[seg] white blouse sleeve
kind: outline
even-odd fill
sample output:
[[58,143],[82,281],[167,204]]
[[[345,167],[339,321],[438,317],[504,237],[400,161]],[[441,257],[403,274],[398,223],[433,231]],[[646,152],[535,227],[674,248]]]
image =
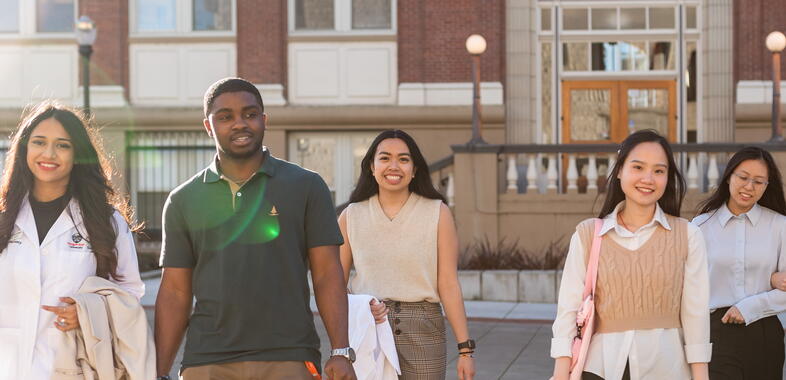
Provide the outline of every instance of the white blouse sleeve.
[[[745,319],[746,326],[763,318],[775,315],[786,310],[786,292],[776,289],[749,296],[741,300],[735,305]],[[786,270],[786,244],[783,243],[786,241],[786,223],[782,223],[778,238],[779,244],[777,271],[781,272]]]
[[117,259],[117,273],[121,279],[111,279],[116,283],[122,288],[139,299],[144,295],[145,286],[140,277],[138,262],[133,235],[128,225],[123,217],[116,211],[113,216],[116,231],[117,231],[116,245]]
[[711,358],[712,345],[710,341],[709,296],[709,277],[706,248],[702,231],[694,225],[688,224],[688,256],[685,263],[680,317],[685,341],[685,355],[688,363],[708,363]]
[[553,335],[550,354],[552,358],[572,356],[571,347],[577,332],[576,323],[577,312],[582,302],[582,298],[586,273],[585,249],[577,231],[571,237],[569,249],[564,268],[559,290],[557,314],[552,327]]

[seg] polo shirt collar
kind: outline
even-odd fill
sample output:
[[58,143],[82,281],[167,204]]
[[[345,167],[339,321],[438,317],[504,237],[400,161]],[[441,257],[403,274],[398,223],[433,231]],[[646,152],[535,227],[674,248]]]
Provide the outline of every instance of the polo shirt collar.
[[[263,147],[263,157],[264,155],[263,163],[257,171],[257,173],[262,173],[271,177],[274,176],[279,163],[279,160],[271,155],[269,150],[267,147]],[[217,154],[206,169],[203,178],[203,183],[213,183],[219,181],[221,178],[221,173],[218,164],[218,156]]]
[[725,227],[729,221],[733,218],[737,217],[742,218],[747,218],[754,227],[756,226],[761,217],[762,212],[762,208],[756,203],[749,211],[738,216],[735,216],[728,208],[725,202],[718,211],[718,221],[720,222],[721,226]]

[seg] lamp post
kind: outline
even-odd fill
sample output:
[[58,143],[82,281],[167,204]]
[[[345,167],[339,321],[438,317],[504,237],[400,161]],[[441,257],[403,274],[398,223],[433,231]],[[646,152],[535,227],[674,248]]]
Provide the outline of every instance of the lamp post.
[[92,46],[96,39],[97,31],[95,24],[88,16],[83,15],[76,21],[76,37],[79,47],[79,53],[82,61],[83,73],[82,79],[84,100],[83,105],[85,114],[88,118],[91,112],[90,109],[90,72],[89,63],[93,50]]
[[772,136],[769,142],[784,142],[780,120],[780,84],[781,78],[780,71],[780,64],[781,52],[786,46],[786,36],[782,33],[778,31],[774,31],[767,36],[766,45],[769,51],[772,52],[772,60],[773,64],[772,71],[773,90],[772,109]]
[[473,145],[486,143],[481,136],[481,115],[480,92],[480,57],[485,52],[487,45],[485,38],[477,34],[473,34],[466,39],[466,48],[472,59],[473,96],[472,123],[472,138],[468,144]]

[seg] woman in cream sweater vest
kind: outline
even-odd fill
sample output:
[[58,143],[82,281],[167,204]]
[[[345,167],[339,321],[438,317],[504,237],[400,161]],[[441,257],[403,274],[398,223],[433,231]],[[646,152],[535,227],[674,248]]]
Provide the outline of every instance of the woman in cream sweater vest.
[[[704,239],[699,229],[678,217],[686,183],[677,168],[668,141],[653,131],[640,131],[632,134],[622,142],[617,160],[609,176],[608,191],[599,217],[602,221],[600,250],[595,298],[595,328],[581,379],[683,380],[688,379],[707,380],[707,367],[711,354],[708,313],[709,287]],[[589,247],[592,243],[595,222],[591,219],[580,223],[572,237],[560,288],[557,315],[554,323],[551,356],[555,359],[554,380],[565,380],[569,377],[571,358],[571,344],[577,332],[576,314],[582,300]]]
[[[414,380],[444,380],[446,371],[446,344],[443,307],[456,337],[460,354],[457,364],[458,379],[472,380],[475,372],[472,354],[476,346],[469,336],[462,295],[457,276],[458,244],[453,217],[442,196],[432,185],[426,162],[414,141],[408,134],[399,130],[387,130],[376,137],[361,162],[361,173],[349,205],[338,218],[345,243],[340,247],[341,262],[351,293],[372,295],[384,303],[372,303],[370,307],[379,324],[388,318],[393,331],[402,374],[399,379]],[[357,274],[350,280],[350,269],[353,265]]]
[[784,331],[776,314],[786,310],[786,294],[783,287],[783,273],[776,272],[786,270],[786,205],[780,172],[772,156],[766,151],[757,147],[746,147],[732,156],[727,165],[719,185],[712,196],[701,205],[701,214],[692,222],[700,227],[707,241],[710,285],[711,338],[714,353],[709,368],[711,380],[751,379],[764,380],[782,379],[784,359]]

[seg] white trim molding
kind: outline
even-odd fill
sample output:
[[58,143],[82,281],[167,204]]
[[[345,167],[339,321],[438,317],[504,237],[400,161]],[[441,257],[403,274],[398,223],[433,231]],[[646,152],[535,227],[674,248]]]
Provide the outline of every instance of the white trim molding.
[[[745,80],[741,80],[737,82],[736,101],[737,104],[772,104],[772,92],[773,90],[772,81]],[[781,81],[781,88],[786,88],[786,81]],[[781,100],[781,104],[786,104],[786,98],[782,97]]]
[[[473,86],[471,82],[448,82],[446,83],[400,83],[398,90],[398,105],[405,106],[435,106],[458,105],[472,105],[472,94]],[[488,105],[502,105],[504,101],[504,94],[502,82],[481,82],[480,88],[481,94],[481,104]]]
[[286,99],[284,96],[284,86],[281,84],[254,84],[260,92],[262,96],[264,105],[267,106],[285,106],[287,103]]
[[[90,85],[90,104],[91,108],[105,108],[122,107],[129,106],[124,96],[124,89],[122,86],[106,85]],[[84,86],[79,86],[77,92],[77,96],[74,100],[74,104],[82,106]]]

